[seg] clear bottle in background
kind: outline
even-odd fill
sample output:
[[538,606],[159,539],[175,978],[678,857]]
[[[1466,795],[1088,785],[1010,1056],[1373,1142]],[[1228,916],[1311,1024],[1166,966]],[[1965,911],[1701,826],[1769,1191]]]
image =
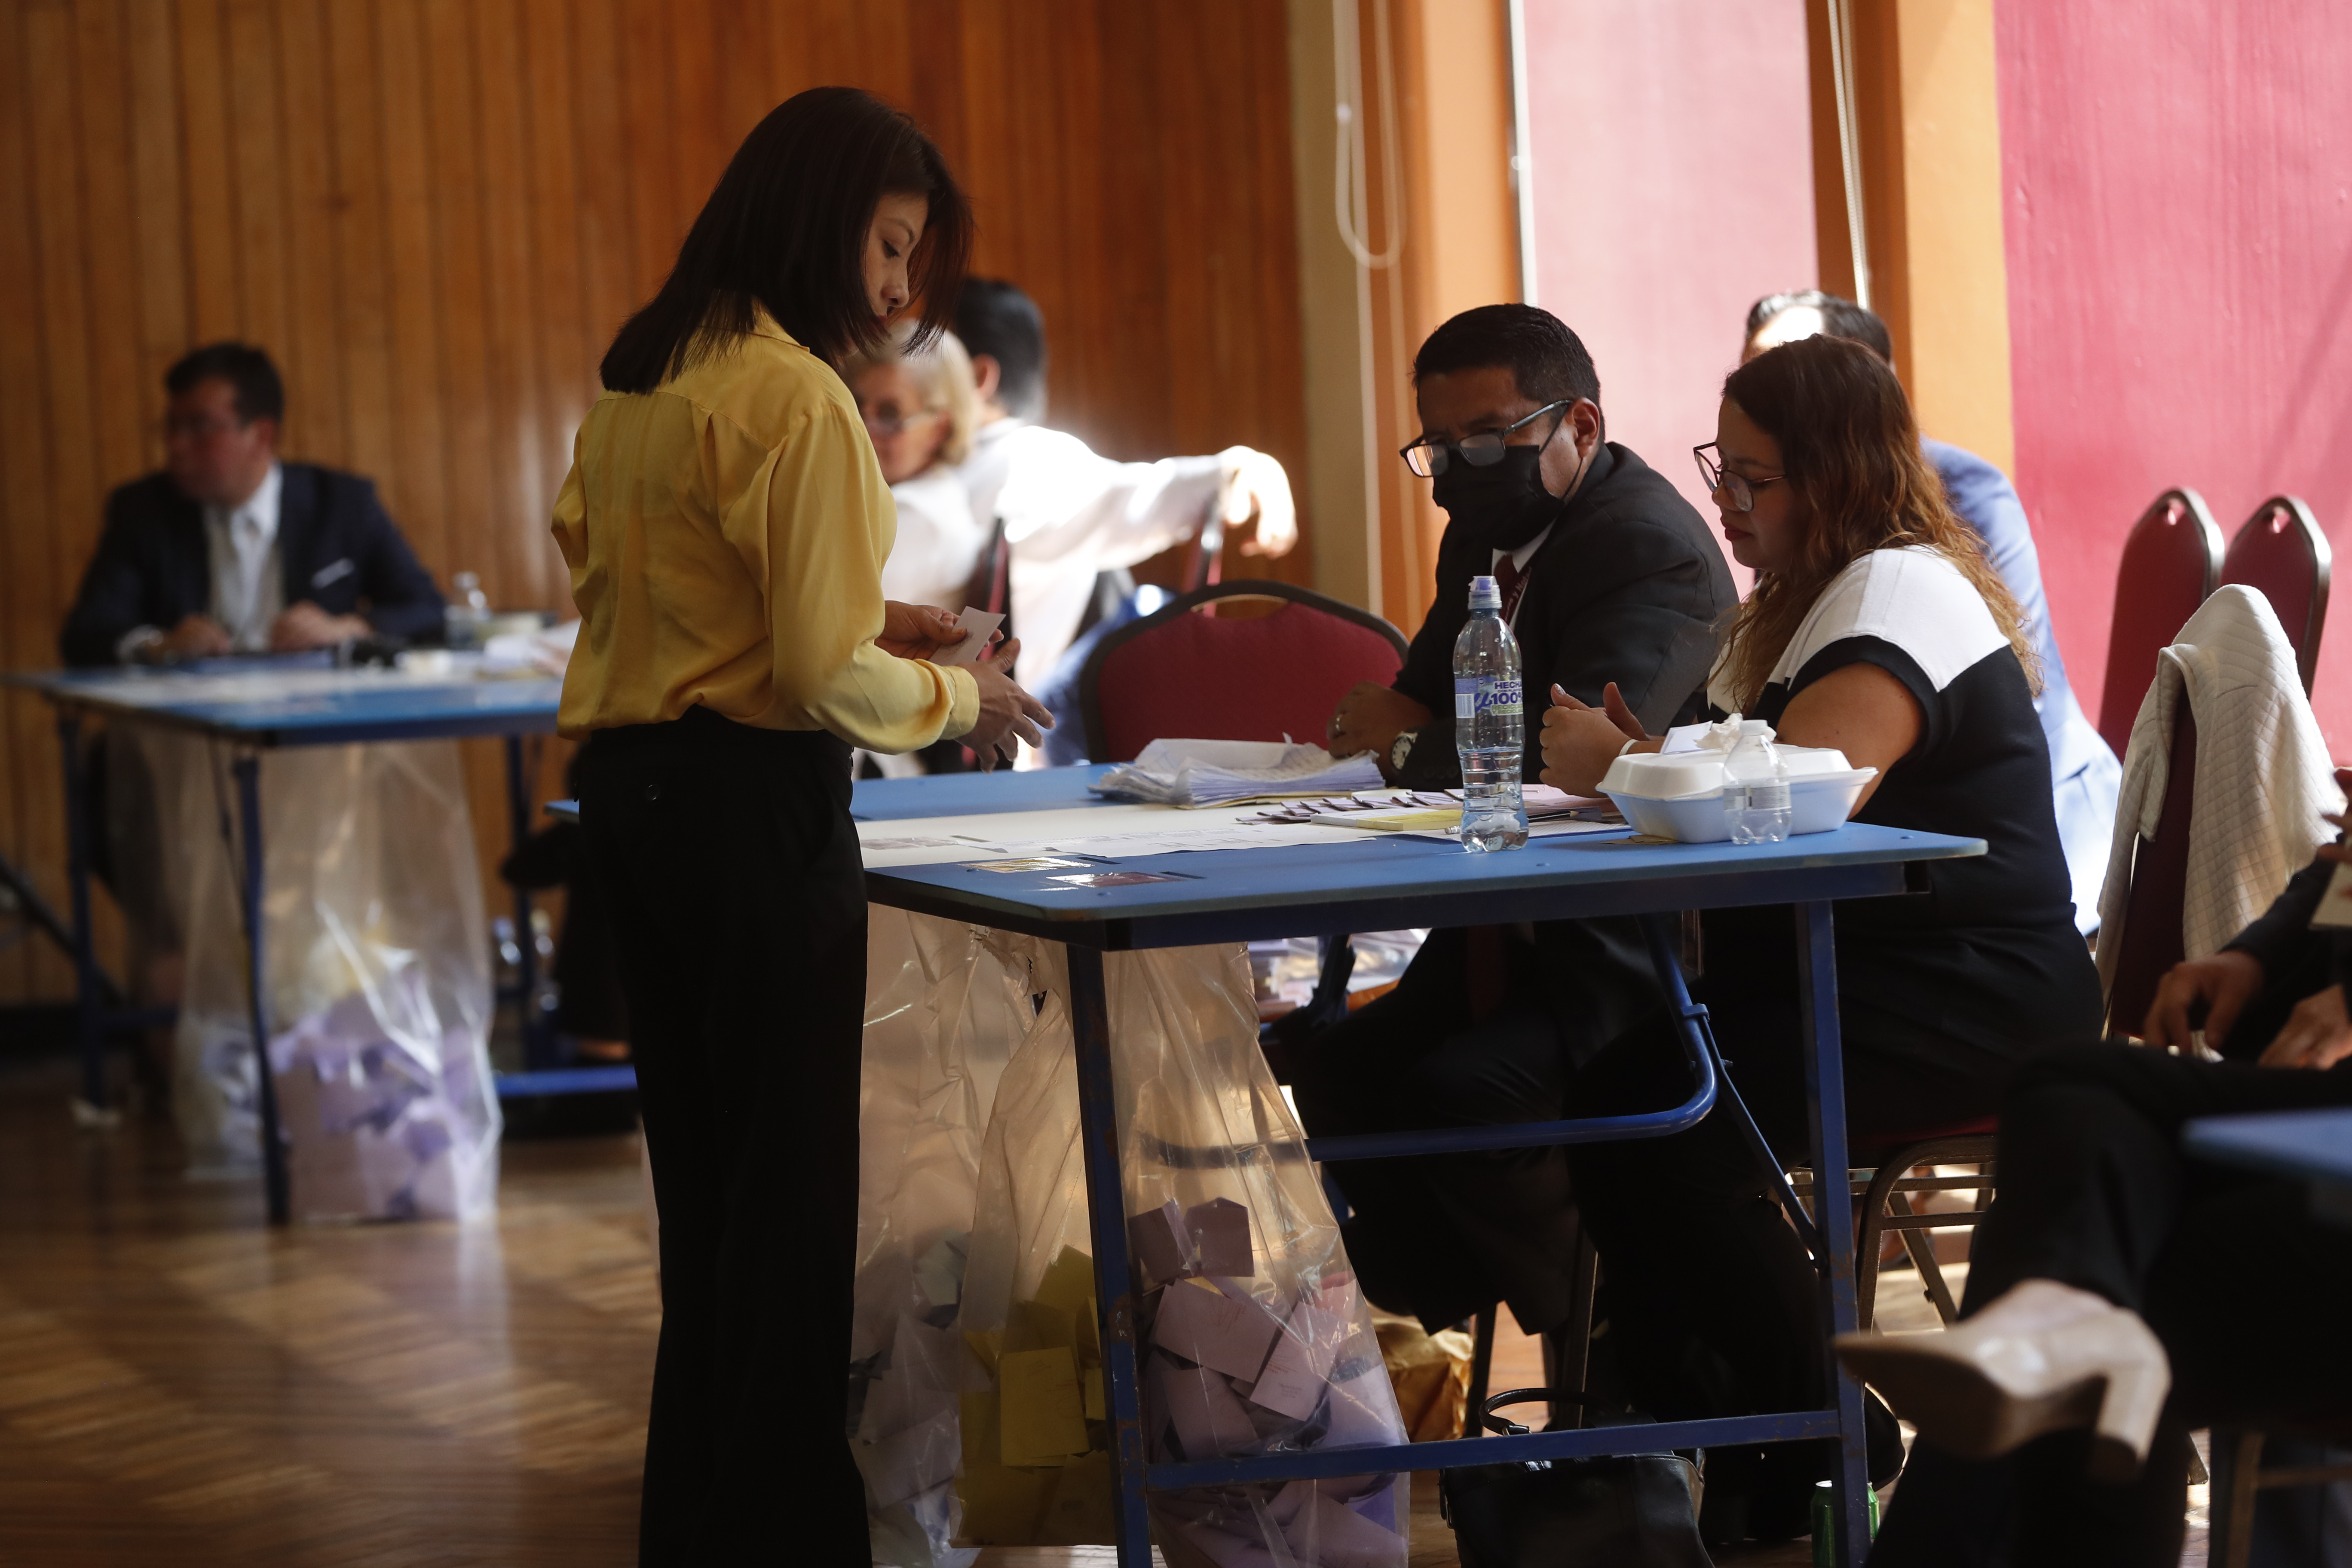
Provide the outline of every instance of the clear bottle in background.
[[1788,837],[1792,821],[1790,793],[1786,768],[1778,753],[1771,726],[1762,720],[1748,720],[1740,725],[1739,738],[1725,763],[1725,809],[1732,843],[1742,845],[1781,842]]
[[1529,835],[1521,788],[1524,735],[1520,659],[1515,638],[1502,616],[1500,595],[1493,576],[1474,577],[1469,596],[1470,617],[1458,637],[1454,655],[1456,743],[1463,782],[1464,807],[1460,837],[1466,850],[1487,851],[1522,847]]
[[446,647],[461,649],[479,647],[489,616],[489,605],[476,573],[460,571],[452,577],[452,597],[445,608],[445,639]]

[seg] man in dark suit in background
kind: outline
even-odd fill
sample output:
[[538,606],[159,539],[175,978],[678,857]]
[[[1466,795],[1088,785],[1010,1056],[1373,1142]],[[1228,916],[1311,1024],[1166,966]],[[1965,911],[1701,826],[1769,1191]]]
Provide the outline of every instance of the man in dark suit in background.
[[[1652,732],[1699,718],[1719,619],[1737,596],[1718,544],[1693,507],[1632,450],[1605,440],[1597,372],[1578,336],[1548,311],[1498,304],[1459,314],[1431,334],[1413,363],[1423,435],[1405,453],[1450,516],[1436,563],[1435,599],[1392,689],[1364,683],[1342,700],[1329,728],[1335,754],[1373,750],[1391,783],[1429,788],[1458,786],[1451,666],[1473,576],[1495,575],[1520,649],[1528,722],[1524,780],[1540,776],[1539,716],[1554,684],[1598,707],[1610,679]],[[1434,931],[1396,988],[1308,1043],[1293,1063],[1298,1105],[1310,1134],[1328,1135],[1559,1119],[1575,1065],[1661,1002],[1637,925],[1617,919]],[[1444,1327],[1501,1299],[1530,1333],[1557,1330],[1570,1313],[1575,1218],[1560,1150],[1538,1149],[1485,1154],[1349,1163],[1332,1168],[1352,1210],[1346,1241],[1367,1293],[1378,1305]]]
[[196,349],[167,372],[167,468],[116,489],[108,500],[105,529],[60,637],[61,653],[71,666],[174,661],[240,652],[301,652],[372,636],[409,642],[438,637],[444,600],[364,479],[309,464],[281,463],[276,455],[285,400],[278,373],[262,350],[236,342]]

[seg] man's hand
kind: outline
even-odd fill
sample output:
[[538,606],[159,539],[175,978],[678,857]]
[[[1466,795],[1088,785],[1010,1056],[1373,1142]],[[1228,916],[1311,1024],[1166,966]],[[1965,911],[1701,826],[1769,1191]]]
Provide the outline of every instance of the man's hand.
[[1229,532],[1255,522],[1255,531],[1239,539],[1238,551],[1244,556],[1279,557],[1290,552],[1298,538],[1295,505],[1286,472],[1277,459],[1245,447],[1235,447],[1220,454],[1226,469],[1219,500]]
[[[886,601],[884,626],[876,639],[876,646],[899,658],[933,659],[944,649],[962,643],[971,635],[957,625],[958,616],[940,608]],[[992,634],[992,645],[1002,634]]]
[[2288,1021],[2260,1058],[2261,1067],[2326,1070],[2352,1053],[2352,1016],[2347,1016],[2344,987],[2339,984],[2304,999],[2290,1016]]
[[968,667],[979,687],[980,716],[973,729],[960,739],[977,754],[982,772],[992,771],[999,761],[1016,762],[1021,742],[1042,749],[1044,731],[1055,728],[1055,720],[1045,707],[1017,685],[1006,671],[1020,648],[1017,637]]
[[2201,1001],[2208,1007],[2202,1026],[2209,1044],[2219,1047],[2248,1001],[2259,992],[2265,976],[2261,962],[2243,951],[2226,950],[2205,958],[2177,963],[2164,977],[2141,1028],[2143,1041],[2153,1048],[2189,1050],[2191,1046],[2190,1007]]
[[1642,725],[1624,700],[1615,682],[1606,686],[1602,709],[1592,708],[1555,684],[1551,689],[1552,705],[1543,715],[1540,746],[1544,763],[1540,782],[1573,795],[1589,795],[1596,794],[1601,778],[1629,742],[1647,739]]
[[146,643],[137,651],[138,657],[146,662],[219,657],[233,652],[233,640],[226,628],[204,614],[189,614],[163,637]]
[[1425,706],[1391,688],[1361,681],[1340,700],[1327,728],[1327,747],[1335,757],[1347,757],[1370,750],[1384,766],[1398,734],[1407,730],[1417,730],[1435,717]]
[[373,634],[373,628],[364,618],[355,616],[331,616],[306,599],[286,608],[272,625],[269,646],[274,652],[295,652],[331,647]]

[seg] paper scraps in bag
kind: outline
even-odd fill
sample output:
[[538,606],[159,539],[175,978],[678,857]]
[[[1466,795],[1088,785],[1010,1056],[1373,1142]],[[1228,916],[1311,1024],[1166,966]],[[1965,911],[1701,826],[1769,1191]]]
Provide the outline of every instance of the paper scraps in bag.
[[1161,1292],[1152,1334],[1154,1343],[1170,1353],[1247,1383],[1257,1377],[1282,1327],[1263,1305],[1245,1297],[1237,1300],[1205,1281],[1188,1278],[1167,1286]]
[[1004,1464],[1019,1467],[1055,1464],[1087,1451],[1088,1446],[1077,1367],[1073,1352],[1066,1347],[1035,1351],[1006,1352],[1000,1359],[1002,1416],[1000,1448]]

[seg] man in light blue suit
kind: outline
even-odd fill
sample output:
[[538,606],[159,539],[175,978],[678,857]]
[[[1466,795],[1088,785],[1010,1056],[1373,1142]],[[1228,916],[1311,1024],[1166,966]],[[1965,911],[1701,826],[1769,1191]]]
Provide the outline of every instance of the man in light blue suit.
[[[2039,658],[2042,688],[2035,702],[2050,751],[2054,810],[2073,882],[2078,928],[2087,933],[2097,928],[2099,895],[2108,860],[2121,774],[2120,763],[2081,709],[2072,690],[2052,625],[2030,523],[2015,489],[2000,468],[1959,447],[1923,437],[1923,452],[1941,478],[1953,510],[1973,530],[2018,604],[2026,634]],[[1784,342],[1823,333],[1859,342],[1893,364],[1891,339],[1882,320],[1859,304],[1816,289],[1770,295],[1757,301],[1748,313],[1743,361]]]

